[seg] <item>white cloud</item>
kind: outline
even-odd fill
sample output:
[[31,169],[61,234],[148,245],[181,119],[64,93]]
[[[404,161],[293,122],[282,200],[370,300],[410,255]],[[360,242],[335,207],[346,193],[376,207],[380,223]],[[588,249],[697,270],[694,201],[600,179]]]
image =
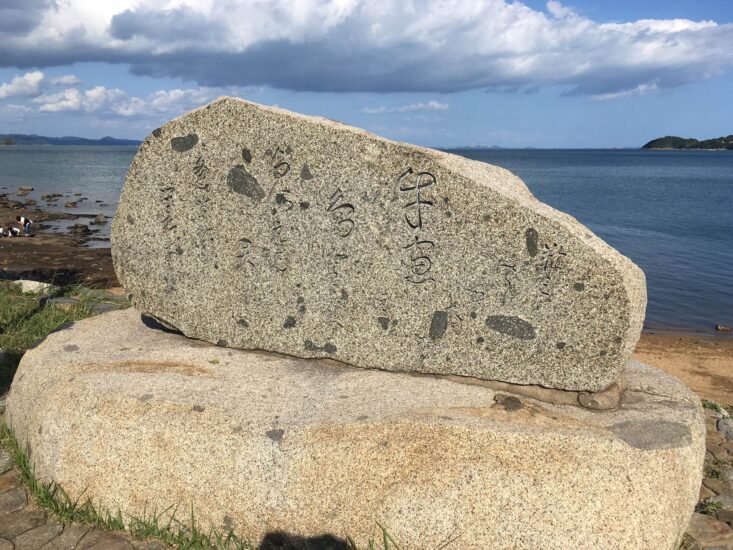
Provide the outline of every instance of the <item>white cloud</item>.
[[644,95],[651,92],[658,90],[658,87],[656,83],[649,83],[645,84],[642,84],[630,89],[612,93],[598,94],[591,96],[593,100],[600,101],[604,101],[617,99],[627,97]]
[[171,116],[180,114],[206,103],[216,95],[215,90],[206,88],[160,90],[145,98],[132,96],[120,89],[111,89],[100,85],[89,89],[81,91],[77,88],[68,88],[57,93],[38,96],[30,101],[40,105],[39,112],[52,112],[73,111],[125,117],[134,117],[155,114],[160,114]]
[[72,86],[81,84],[81,80],[80,80],[74,75],[64,75],[64,76],[53,78],[49,81],[53,85],[61,85]]
[[548,12],[554,17],[560,19],[577,15],[573,10],[569,8],[564,6],[558,1],[554,0],[549,0],[546,5]]
[[40,103],[39,111],[43,112],[78,111],[80,111],[82,103],[82,94],[76,88],[70,88],[54,94],[43,95],[33,99],[33,103]]
[[102,2],[69,0],[35,5],[33,19],[39,23],[6,37],[0,66],[51,66],[83,61],[127,63],[135,74],[180,78],[198,83],[201,87],[265,85],[286,89],[320,91],[449,92],[473,89],[560,86],[572,93],[599,96],[621,93],[654,81],[660,90],[707,78],[733,66],[733,24],[677,19],[652,19],[609,23],[597,22],[555,0],[547,2],[545,11],[533,9],[517,0],[414,0],[408,3],[400,0],[237,0],[113,0]]
[[18,121],[23,120],[25,116],[33,111],[31,108],[24,105],[12,104],[8,104],[4,105],[0,105],[0,116],[7,121],[7,120]]
[[44,78],[44,74],[39,71],[33,71],[20,76],[16,76],[8,83],[4,83],[0,85],[0,100],[11,97],[22,96],[31,96],[39,94],[41,84]]
[[99,110],[104,107],[114,106],[119,101],[126,97],[126,93],[119,89],[109,89],[103,86],[97,86],[84,92],[82,104],[84,110],[88,112],[94,112]]
[[31,102],[40,104],[39,111],[44,112],[77,111],[84,111],[90,113],[99,111],[103,109],[113,107],[115,103],[126,97],[126,93],[118,89],[109,89],[103,86],[97,86],[82,92],[75,88],[68,88],[57,93],[44,95],[34,98]]
[[364,107],[363,112],[367,114],[378,114],[400,112],[398,113],[425,111],[440,111],[449,109],[449,105],[433,100],[426,102],[420,102],[401,106],[393,107],[377,106],[379,107]]

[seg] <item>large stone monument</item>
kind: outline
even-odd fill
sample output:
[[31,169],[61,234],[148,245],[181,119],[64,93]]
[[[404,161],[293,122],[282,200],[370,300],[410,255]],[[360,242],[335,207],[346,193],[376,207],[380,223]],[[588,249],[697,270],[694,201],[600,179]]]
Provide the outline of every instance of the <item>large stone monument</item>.
[[170,122],[146,139],[131,166],[112,230],[115,269],[138,309],[108,313],[52,334],[23,358],[8,398],[8,424],[29,452],[38,476],[125,517],[193,507],[199,527],[233,531],[256,544],[283,532],[305,537],[351,537],[362,547],[381,523],[405,547],[433,548],[456,536],[449,549],[534,548],[670,549],[680,541],[699,493],[706,431],[698,398],[681,383],[658,370],[627,360],[640,334],[645,304],[645,282],[640,270],[573,219],[535,200],[520,180],[505,170],[434,151],[388,141],[346,126],[226,98]]
[[302,357],[329,357],[359,367],[466,376],[562,389],[600,391],[614,383],[638,340],[646,302],[644,273],[574,219],[537,201],[517,177],[501,168],[428,149],[392,142],[332,121],[300,115],[231,98],[223,98],[164,125],[145,140],[131,166],[112,229],[113,257],[117,274],[138,309],[195,338],[235,348],[269,350]]

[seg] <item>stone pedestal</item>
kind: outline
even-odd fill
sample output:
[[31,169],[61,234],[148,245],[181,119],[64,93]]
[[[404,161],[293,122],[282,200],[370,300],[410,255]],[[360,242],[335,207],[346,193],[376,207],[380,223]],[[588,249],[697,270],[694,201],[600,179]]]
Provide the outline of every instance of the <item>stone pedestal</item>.
[[145,326],[138,311],[124,310],[87,320],[53,334],[23,358],[8,400],[7,421],[23,446],[28,446],[39,478],[56,481],[74,498],[81,493],[108,508],[137,516],[177,505],[184,520],[192,504],[200,527],[230,528],[255,543],[278,531],[309,537],[325,534],[353,538],[359,545],[378,532],[377,521],[402,545],[431,548],[452,535],[461,536],[451,547],[465,549],[510,548],[673,548],[685,529],[698,495],[704,451],[704,423],[698,399],[682,383],[654,368],[631,362],[625,372],[627,387],[617,411],[596,412],[568,405],[557,405],[453,379],[353,368],[325,360],[309,360],[218,347]]

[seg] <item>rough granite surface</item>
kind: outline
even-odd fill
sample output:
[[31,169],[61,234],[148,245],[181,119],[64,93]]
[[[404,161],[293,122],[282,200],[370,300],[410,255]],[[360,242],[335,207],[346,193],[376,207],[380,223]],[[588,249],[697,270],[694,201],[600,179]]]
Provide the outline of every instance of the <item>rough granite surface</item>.
[[357,366],[390,370],[459,375],[565,389],[599,391],[613,383],[639,338],[646,305],[645,279],[641,270],[571,217],[535,200],[521,180],[505,169],[432,150],[390,141],[332,121],[300,115],[231,98],[223,98],[163,125],[144,141],[129,170],[112,230],[112,252],[116,273],[137,307],[192,337],[234,348],[269,350],[301,357],[329,357]]
[[327,360],[309,360],[268,353],[226,349],[145,326],[139,313],[130,309],[88,319],[53,334],[23,357],[8,399],[7,419],[22,446],[28,445],[39,478],[56,481],[74,498],[81,493],[106,507],[136,516],[177,505],[185,521],[193,504],[199,528],[233,529],[255,544],[278,531],[306,537],[328,534],[353,538],[362,548],[382,523],[403,547],[434,548],[453,534],[461,537],[451,546],[463,549],[536,548],[673,549],[684,531],[698,497],[705,447],[705,427],[699,399],[677,380],[653,368],[630,361],[625,372],[627,387],[618,410],[607,413],[548,403],[442,377],[353,368]]

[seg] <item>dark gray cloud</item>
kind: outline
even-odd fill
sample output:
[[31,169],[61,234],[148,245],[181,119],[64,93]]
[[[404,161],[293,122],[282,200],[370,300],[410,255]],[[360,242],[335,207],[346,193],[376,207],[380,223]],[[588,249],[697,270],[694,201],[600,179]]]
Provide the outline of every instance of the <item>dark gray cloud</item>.
[[162,11],[157,11],[148,9],[138,10],[129,9],[112,17],[109,30],[113,37],[122,40],[128,40],[138,37],[146,38],[157,43],[163,44],[183,40],[190,42],[204,43],[217,40],[222,34],[227,32],[227,28],[224,22],[204,18],[186,5],[179,8]]
[[53,0],[3,0],[0,4],[0,34],[11,35],[22,35],[32,30],[38,26],[46,10],[56,8],[56,2]]

